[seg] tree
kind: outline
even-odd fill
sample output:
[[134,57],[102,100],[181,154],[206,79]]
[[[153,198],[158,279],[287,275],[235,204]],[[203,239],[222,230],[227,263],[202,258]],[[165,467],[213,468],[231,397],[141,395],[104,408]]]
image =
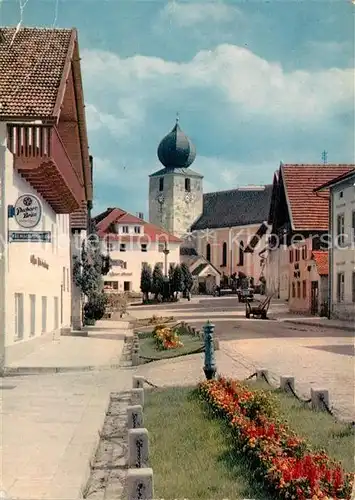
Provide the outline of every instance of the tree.
[[172,293],[175,294],[175,298],[177,295],[177,293],[182,291],[183,289],[183,278],[182,271],[180,265],[176,265],[173,271],[172,278]]
[[187,295],[191,290],[193,286],[193,278],[189,268],[187,264],[186,263],[182,263],[181,265],[181,269],[183,282],[183,288],[184,296],[186,297]]
[[161,264],[157,263],[156,263],[154,267],[153,273],[152,276],[152,284],[151,290],[155,295],[156,300],[158,296],[163,294],[164,286],[164,276],[162,270]]
[[142,267],[140,288],[142,292],[144,297],[143,297],[145,301],[148,301],[149,297],[149,293],[151,292],[152,288],[152,270],[150,265],[146,263],[143,263]]

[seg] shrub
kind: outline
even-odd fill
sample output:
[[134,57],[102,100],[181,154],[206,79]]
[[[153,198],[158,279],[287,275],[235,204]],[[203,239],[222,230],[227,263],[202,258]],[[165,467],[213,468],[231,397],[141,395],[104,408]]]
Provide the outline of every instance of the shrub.
[[84,306],[84,315],[85,319],[90,320],[100,320],[104,316],[107,303],[107,297],[105,293],[98,293],[91,296],[88,301]]

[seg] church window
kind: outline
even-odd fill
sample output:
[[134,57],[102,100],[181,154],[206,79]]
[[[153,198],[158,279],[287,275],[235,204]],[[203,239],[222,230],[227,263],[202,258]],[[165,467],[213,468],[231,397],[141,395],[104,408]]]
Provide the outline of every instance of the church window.
[[126,250],[126,244],[122,243],[120,245],[120,252],[125,252]]
[[191,179],[187,178],[185,178],[185,191],[190,192],[191,190]]
[[227,264],[227,243],[225,242],[223,243],[222,256],[222,266],[226,266]]
[[159,180],[159,191],[163,191],[164,189],[164,179],[162,176]]
[[239,251],[239,265],[242,266],[244,265],[244,242],[242,241],[240,242]]
[[141,251],[143,252],[147,252],[147,244],[141,244]]
[[209,261],[211,261],[211,245],[208,243],[206,247],[206,259]]

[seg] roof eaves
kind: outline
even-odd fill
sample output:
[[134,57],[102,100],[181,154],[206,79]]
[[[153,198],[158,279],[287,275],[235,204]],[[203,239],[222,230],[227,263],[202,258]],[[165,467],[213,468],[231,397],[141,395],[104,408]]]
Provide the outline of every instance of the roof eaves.
[[69,45],[62,74],[60,85],[58,90],[57,97],[53,112],[54,117],[59,121],[60,110],[63,103],[66,87],[71,67],[71,64],[73,56],[75,42],[77,34],[75,29],[72,29]]
[[346,173],[342,174],[323,184],[318,187],[313,189],[314,192],[318,192],[332,187],[344,181],[353,176],[355,176],[355,166],[353,169]]
[[293,218],[292,209],[288,194],[287,190],[287,186],[285,181],[284,170],[285,165],[283,164],[280,165],[280,169],[282,180],[282,181],[284,188],[287,205],[290,219],[291,225],[292,230],[296,230]]

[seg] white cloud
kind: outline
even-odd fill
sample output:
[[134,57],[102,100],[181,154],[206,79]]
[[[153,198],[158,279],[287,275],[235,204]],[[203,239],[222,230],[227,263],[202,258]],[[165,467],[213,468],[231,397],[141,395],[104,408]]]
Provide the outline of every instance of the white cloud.
[[[234,45],[224,44],[218,46],[212,51],[200,51],[190,62],[178,63],[157,58],[138,55],[124,59],[113,53],[101,51],[83,51],[83,68],[85,80],[88,86],[92,104],[87,107],[89,127],[94,130],[100,127],[107,127],[115,136],[126,137],[131,131],[144,123],[147,106],[155,105],[162,106],[166,101],[173,105],[174,99],[189,101],[189,91],[211,91],[211,99],[215,103],[220,100],[222,114],[226,109],[235,111],[236,119],[259,117],[275,122],[300,124],[310,126],[348,110],[353,106],[354,91],[353,87],[354,69],[331,69],[317,72],[301,71],[286,72],[279,63],[266,61],[249,50]],[[93,101],[108,92],[117,95],[116,102],[112,101],[110,114],[101,112]]]
[[204,23],[208,21],[213,21],[213,23],[226,22],[232,22],[236,15],[240,15],[239,10],[234,6],[218,1],[211,3],[205,2],[183,3],[174,0],[165,5],[161,12],[162,20],[167,20],[176,24],[181,27],[190,27],[197,24]]

